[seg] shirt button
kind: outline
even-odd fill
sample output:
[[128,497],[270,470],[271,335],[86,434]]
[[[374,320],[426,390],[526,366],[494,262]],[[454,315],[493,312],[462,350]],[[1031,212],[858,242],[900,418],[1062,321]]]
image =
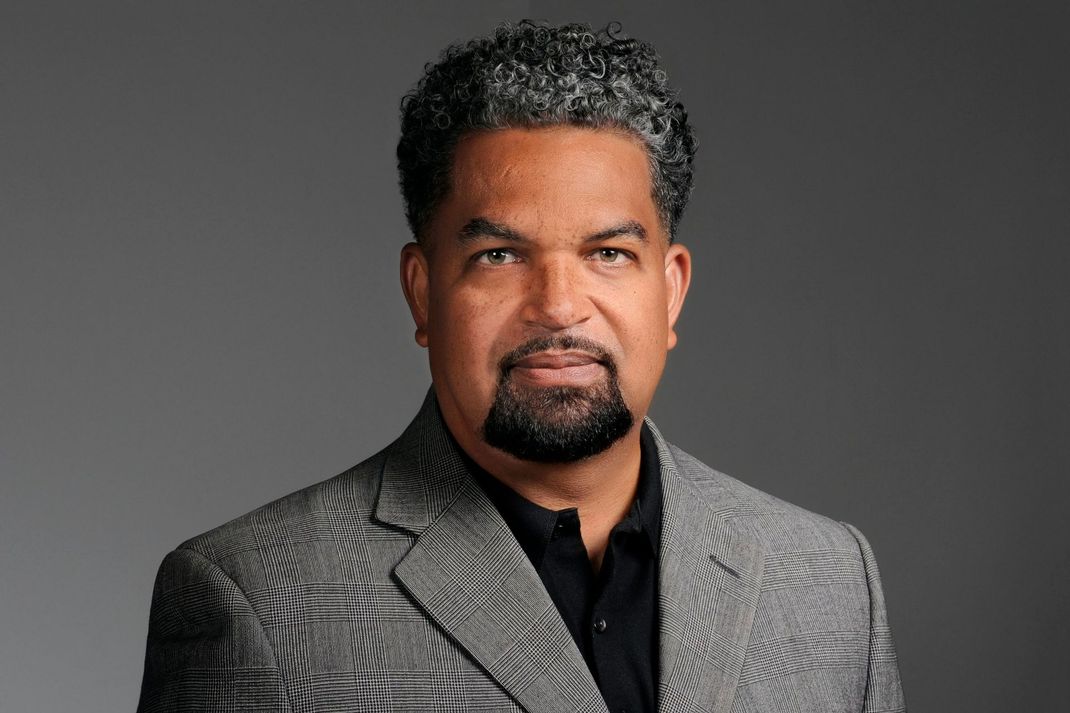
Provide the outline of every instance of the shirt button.
[[596,620],[594,624],[594,630],[598,633],[602,633],[606,631],[607,627],[607,622],[601,618]]

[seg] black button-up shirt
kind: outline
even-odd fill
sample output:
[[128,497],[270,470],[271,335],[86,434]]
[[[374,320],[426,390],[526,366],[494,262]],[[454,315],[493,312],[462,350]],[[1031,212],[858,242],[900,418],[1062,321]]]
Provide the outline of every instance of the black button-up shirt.
[[641,462],[637,495],[625,519],[612,529],[600,571],[595,574],[580,535],[580,521],[576,508],[553,511],[530,502],[470,462],[478,481],[496,506],[537,571],[589,667],[611,713],[655,711],[658,667],[657,557],[661,519],[661,489],[659,465],[655,441],[645,425],[641,429]]

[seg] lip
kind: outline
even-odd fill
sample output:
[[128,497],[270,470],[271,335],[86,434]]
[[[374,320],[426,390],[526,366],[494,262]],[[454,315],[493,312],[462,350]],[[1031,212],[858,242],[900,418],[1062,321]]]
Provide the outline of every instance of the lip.
[[572,367],[582,367],[601,363],[598,358],[588,353],[576,351],[567,351],[565,352],[541,352],[522,358],[515,363],[514,367],[525,369],[566,369]]
[[573,351],[557,352],[549,351],[529,355],[517,361],[511,370],[512,376],[520,382],[535,387],[580,387],[594,384],[605,377],[605,367],[601,360],[587,352]]

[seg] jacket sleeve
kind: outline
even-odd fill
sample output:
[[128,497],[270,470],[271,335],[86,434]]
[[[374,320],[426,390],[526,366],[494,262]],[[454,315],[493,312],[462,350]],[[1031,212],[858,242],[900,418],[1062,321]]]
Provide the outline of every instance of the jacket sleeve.
[[848,524],[843,523],[858,542],[866,574],[870,597],[870,627],[868,676],[862,713],[900,713],[906,711],[896,653],[891,635],[880,577],[874,554],[867,540],[858,529]]
[[291,710],[271,645],[257,616],[242,589],[216,565],[194,551],[180,548],[170,553],[160,566],[153,593],[143,679],[138,713],[205,711],[220,713],[251,711],[282,713]]

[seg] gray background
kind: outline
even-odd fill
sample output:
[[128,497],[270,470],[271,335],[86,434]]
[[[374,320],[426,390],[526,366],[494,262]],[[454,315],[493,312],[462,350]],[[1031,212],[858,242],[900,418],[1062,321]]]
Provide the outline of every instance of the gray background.
[[152,579],[161,556],[183,539],[354,464],[396,436],[417,408],[429,380],[397,283],[397,253],[407,236],[394,178],[398,99],[442,46],[517,17],[623,22],[626,30],[658,45],[701,136],[696,193],[680,237],[695,253],[695,281],[653,415],[669,438],[709,463],[786,499],[862,527],[879,555],[909,703],[915,711],[1057,710],[1067,670],[1067,483],[1070,178],[1070,14],[1065,3],[755,2],[690,4],[521,2],[479,3],[3,3],[0,19],[0,711],[132,710],[138,692]]

